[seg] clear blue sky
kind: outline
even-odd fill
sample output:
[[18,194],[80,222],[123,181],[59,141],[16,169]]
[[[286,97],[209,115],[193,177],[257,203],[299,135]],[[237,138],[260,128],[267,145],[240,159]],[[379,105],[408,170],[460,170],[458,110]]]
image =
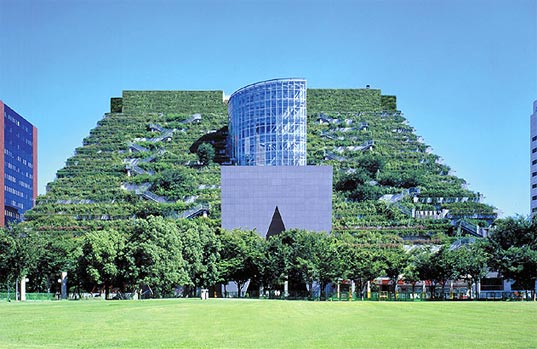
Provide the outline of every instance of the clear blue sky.
[[470,183],[470,189],[484,193],[487,202],[495,206],[506,216],[529,213],[529,119],[533,100],[537,99],[537,0],[491,0],[297,1],[204,1],[58,0],[54,1],[0,0],[0,98],[39,128],[39,192],[44,193],[45,184],[54,179],[55,173],[109,108],[109,99],[127,89],[156,90],[180,89],[197,90],[219,89],[228,94],[249,83],[277,77],[298,76],[307,78],[310,88],[361,88],[367,84],[398,97],[398,105],[417,132],[459,175]]

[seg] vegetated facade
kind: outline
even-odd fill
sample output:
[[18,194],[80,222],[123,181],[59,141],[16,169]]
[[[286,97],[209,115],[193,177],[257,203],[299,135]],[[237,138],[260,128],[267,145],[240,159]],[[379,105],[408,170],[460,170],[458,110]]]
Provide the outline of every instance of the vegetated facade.
[[0,227],[22,220],[25,212],[33,207],[37,194],[37,128],[11,108],[0,100],[0,170],[2,174],[0,178]]
[[531,141],[531,153],[530,160],[531,162],[530,167],[531,171],[530,182],[531,187],[530,191],[531,195],[531,215],[533,216],[537,211],[537,100],[533,102],[533,112],[530,117]]
[[[90,229],[131,222],[133,218],[157,215],[173,218],[190,217],[205,214],[218,225],[221,218],[221,200],[220,163],[226,163],[228,112],[223,91],[124,91],[122,97],[111,99],[111,111],[104,116],[58,172],[55,180],[47,185],[47,194],[38,198],[36,207],[25,215],[28,222],[47,232],[81,234]],[[483,230],[496,216],[494,208],[483,203],[481,194],[467,190],[465,181],[453,175],[448,167],[415,132],[396,105],[396,96],[384,96],[379,89],[366,88],[362,89],[307,89],[307,165],[333,166],[332,232],[360,233],[374,231],[402,236],[420,242],[433,240],[439,236],[462,234],[483,235]],[[215,148],[215,162],[204,167],[197,161],[196,145],[208,142]]]

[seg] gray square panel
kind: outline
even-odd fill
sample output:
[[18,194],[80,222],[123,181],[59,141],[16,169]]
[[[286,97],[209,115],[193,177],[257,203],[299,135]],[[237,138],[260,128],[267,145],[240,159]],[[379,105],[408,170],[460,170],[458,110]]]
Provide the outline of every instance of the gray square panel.
[[229,166],[221,168],[222,220],[222,228],[227,229],[255,229],[261,236],[265,237],[277,206],[286,229],[304,229],[314,231],[330,232],[332,221],[332,166]]

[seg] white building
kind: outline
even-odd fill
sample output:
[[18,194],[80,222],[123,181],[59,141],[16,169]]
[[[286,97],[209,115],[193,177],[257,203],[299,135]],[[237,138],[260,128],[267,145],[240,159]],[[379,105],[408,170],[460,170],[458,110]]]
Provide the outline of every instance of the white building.
[[533,112],[531,116],[531,157],[530,155],[531,163],[530,179],[531,187],[531,211],[532,217],[537,211],[537,99],[533,104]]

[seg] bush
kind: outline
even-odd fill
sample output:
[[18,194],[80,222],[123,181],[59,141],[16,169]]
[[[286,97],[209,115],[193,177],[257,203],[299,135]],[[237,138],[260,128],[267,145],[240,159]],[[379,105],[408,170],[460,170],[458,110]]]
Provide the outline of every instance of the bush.
[[359,168],[354,172],[345,174],[341,178],[335,185],[336,190],[341,191],[351,191],[355,190],[358,186],[362,185],[370,181],[371,179],[367,173],[363,169]]
[[204,165],[208,165],[209,164],[214,160],[215,152],[214,148],[211,144],[207,143],[203,143],[198,147],[197,152],[196,151],[200,163]]
[[411,171],[397,172],[385,172],[378,175],[377,178],[379,183],[384,186],[389,186],[401,188],[408,188],[422,186],[425,182],[425,175],[423,171],[417,170],[409,170]]
[[191,177],[185,169],[168,169],[158,174],[154,181],[154,184],[152,188],[158,195],[163,195],[171,199],[176,200],[192,192],[194,188],[192,175]]
[[354,201],[377,200],[383,193],[382,189],[376,186],[366,185],[360,185],[356,187],[356,189],[351,192],[348,197]]

